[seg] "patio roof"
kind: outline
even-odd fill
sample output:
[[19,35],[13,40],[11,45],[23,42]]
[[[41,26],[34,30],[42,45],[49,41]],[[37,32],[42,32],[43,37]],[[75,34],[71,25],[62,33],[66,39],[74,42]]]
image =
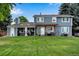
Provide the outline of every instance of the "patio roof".
[[58,24],[54,23],[37,23],[34,25],[39,26],[56,26]]
[[56,26],[58,24],[52,23],[40,23],[28,22],[23,22],[19,24],[8,25],[7,27],[20,27],[18,28],[22,27],[22,28],[26,27],[31,28],[29,27],[41,26]]
[[34,22],[23,22],[21,23],[12,25],[6,26],[9,27],[35,27],[35,26]]

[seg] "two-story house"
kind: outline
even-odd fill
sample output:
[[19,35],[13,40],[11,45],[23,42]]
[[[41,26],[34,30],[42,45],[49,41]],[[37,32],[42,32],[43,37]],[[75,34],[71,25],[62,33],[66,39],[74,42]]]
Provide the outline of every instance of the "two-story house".
[[67,34],[68,36],[72,36],[72,26],[73,16],[69,15],[45,15],[39,14],[41,15],[36,15],[32,16],[34,17],[34,22],[27,22],[29,23],[26,22],[22,23],[18,23],[18,25],[15,21],[15,24],[10,24],[12,25],[7,26],[7,35],[10,36],[19,36],[23,35],[21,36],[35,35],[46,35],[53,34],[57,36],[62,36],[60,35]]

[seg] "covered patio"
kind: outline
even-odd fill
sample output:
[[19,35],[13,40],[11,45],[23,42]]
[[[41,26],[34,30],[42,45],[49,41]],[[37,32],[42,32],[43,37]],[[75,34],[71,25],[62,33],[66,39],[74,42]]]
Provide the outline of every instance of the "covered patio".
[[[38,29],[39,28],[40,29],[40,33],[37,35],[55,35],[55,26],[58,24],[37,24],[36,27]],[[39,30],[37,30],[37,31],[38,31]]]
[[8,29],[7,34],[10,36],[28,36],[35,35],[35,27],[34,23],[30,22],[28,23],[24,23],[23,21],[23,23],[11,25],[6,28]]

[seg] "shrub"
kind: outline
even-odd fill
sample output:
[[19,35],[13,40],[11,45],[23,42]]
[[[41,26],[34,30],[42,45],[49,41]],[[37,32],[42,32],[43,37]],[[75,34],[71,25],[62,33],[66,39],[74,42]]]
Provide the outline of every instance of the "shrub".
[[63,34],[60,35],[62,36],[68,36],[68,34],[67,33],[63,33]]

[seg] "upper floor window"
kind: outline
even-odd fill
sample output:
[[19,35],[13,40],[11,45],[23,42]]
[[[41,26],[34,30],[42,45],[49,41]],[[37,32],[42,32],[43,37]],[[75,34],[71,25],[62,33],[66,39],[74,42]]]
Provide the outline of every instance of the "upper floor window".
[[37,22],[39,22],[39,18],[37,18]]
[[37,17],[37,22],[44,22],[44,17]]
[[56,17],[52,17],[52,22],[56,22]]
[[69,22],[69,18],[65,17],[63,19],[62,17],[62,22]]

